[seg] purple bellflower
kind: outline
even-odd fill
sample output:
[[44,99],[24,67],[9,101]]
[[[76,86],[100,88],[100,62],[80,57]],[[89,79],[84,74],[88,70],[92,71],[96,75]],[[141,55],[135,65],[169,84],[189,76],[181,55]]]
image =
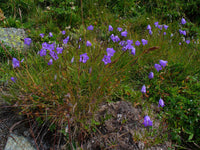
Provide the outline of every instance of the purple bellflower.
[[74,57],[72,57],[71,62],[72,64],[74,61]]
[[46,34],[42,33],[40,34],[41,38],[44,38],[44,35]]
[[49,53],[51,57],[55,60],[59,59],[58,58],[58,56],[54,51],[50,51],[50,53]]
[[104,55],[104,58],[102,60],[106,66],[108,63],[111,63],[111,57],[109,56]]
[[153,34],[152,30],[149,30],[149,34],[152,35]]
[[159,22],[156,22],[154,23],[155,27],[158,27]]
[[147,86],[143,85],[141,91],[142,93],[146,93],[146,87]]
[[64,36],[66,33],[66,31],[64,30],[61,32]]
[[111,31],[113,31],[113,28],[110,24],[108,30]]
[[127,31],[123,31],[122,33],[121,31],[121,36],[122,36],[126,37],[127,35]]
[[65,44],[67,44],[69,40],[69,36],[66,36],[68,37],[64,39],[63,42]]
[[137,40],[135,43],[136,46],[139,46],[140,44],[139,40],[138,42]]
[[154,65],[154,66],[157,71],[159,72],[161,69],[162,71],[162,69],[161,65],[157,64]]
[[93,30],[95,28],[91,25],[87,27],[87,30]]
[[186,21],[183,17],[181,20],[181,24],[184,24],[182,25],[186,24]]
[[16,82],[16,78],[12,77],[10,79],[15,83]]
[[142,41],[143,46],[149,43],[148,42],[148,41],[144,39],[140,40]]
[[186,43],[189,44],[190,42],[190,40],[186,40]]
[[29,47],[32,41],[31,38],[25,38],[24,40],[24,44],[28,45]]
[[167,65],[168,61],[160,60],[159,62],[160,64],[163,68]]
[[149,116],[145,116],[144,119],[144,123],[143,123],[145,127],[150,126],[154,125],[153,124],[152,121],[151,121]]
[[163,26],[165,29],[166,31],[168,27],[167,25],[163,25]]
[[164,103],[163,99],[160,98],[159,102],[158,107],[164,107],[165,106]]
[[89,58],[87,55],[87,53],[82,54],[80,56],[80,60],[78,61],[85,63],[86,63]]
[[46,49],[42,48],[39,52],[40,56],[43,57],[41,56],[46,56]]
[[107,56],[112,57],[114,55],[115,51],[113,48],[107,48]]
[[120,33],[122,30],[122,28],[118,27],[117,29]]
[[61,54],[63,50],[63,48],[61,47],[57,47],[56,50],[57,50],[57,54]]
[[50,59],[48,63],[48,65],[52,65],[53,63],[53,59]]
[[154,77],[154,73],[152,72],[150,72],[148,77],[149,79],[153,79]]
[[53,35],[50,31],[49,33],[49,37],[53,37]]
[[20,63],[15,57],[14,59],[13,57],[12,62],[14,68],[19,67],[20,67]]
[[134,47],[132,45],[131,54],[134,55],[135,55],[136,51]]
[[151,30],[151,26],[149,24],[147,27],[147,30]]
[[87,48],[88,47],[92,46],[91,42],[89,41],[87,41],[86,44]]

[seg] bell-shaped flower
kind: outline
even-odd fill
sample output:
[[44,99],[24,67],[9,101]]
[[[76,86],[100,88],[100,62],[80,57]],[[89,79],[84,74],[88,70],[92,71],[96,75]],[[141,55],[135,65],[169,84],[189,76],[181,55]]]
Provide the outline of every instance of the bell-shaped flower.
[[110,24],[108,30],[111,31],[113,31],[113,28]]
[[95,28],[91,25],[87,27],[87,30],[93,30]]
[[117,29],[120,33],[122,30],[122,28],[118,27]]
[[52,65],[53,61],[53,59],[50,59],[48,63],[48,65]]
[[24,44],[28,45],[29,47],[32,41],[31,38],[25,38],[24,40]]
[[86,63],[89,58],[87,55],[87,53],[82,54],[80,56],[80,60],[78,61],[85,63]]
[[10,79],[15,83],[16,82],[16,78],[12,77]]
[[154,77],[154,73],[152,72],[150,72],[148,77],[149,79],[153,79]]
[[153,124],[153,122],[151,121],[149,116],[148,115],[144,117],[144,123],[143,123],[145,127],[150,126],[154,125]]
[[40,56],[43,57],[41,56],[46,56],[46,49],[42,48],[39,52]]
[[181,24],[184,24],[182,25],[186,24],[186,21],[183,17],[181,20]]
[[163,68],[167,65],[168,61],[160,60],[159,62],[160,64]]
[[151,30],[151,26],[149,24],[147,27],[147,30]]
[[121,36],[122,36],[126,37],[127,35],[127,31],[123,31],[122,33],[121,31]]
[[161,69],[162,71],[162,69],[161,65],[157,64],[154,65],[154,66],[157,71],[159,72]]
[[111,57],[109,56],[104,55],[104,58],[102,60],[106,66],[108,63],[111,63]]
[[144,39],[140,40],[142,41],[143,46],[149,43],[148,42],[148,41]]
[[13,68],[20,67],[20,63],[19,60],[18,60],[15,58],[13,58],[12,61]]
[[164,103],[163,99],[160,98],[159,102],[158,107],[164,107],[165,106]]
[[113,48],[107,48],[107,56],[112,57],[114,55],[115,51]]
[[136,46],[139,46],[140,44],[139,40],[138,42],[137,40],[135,43]]
[[89,41],[87,41],[86,44],[87,48],[88,47],[92,46],[91,42]]
[[146,87],[147,86],[143,85],[141,91],[142,93],[146,93]]

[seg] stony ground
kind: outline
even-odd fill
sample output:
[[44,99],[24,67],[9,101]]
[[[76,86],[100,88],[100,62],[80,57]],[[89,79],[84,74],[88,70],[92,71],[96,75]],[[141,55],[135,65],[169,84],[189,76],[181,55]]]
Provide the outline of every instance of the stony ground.
[[[105,103],[101,105],[99,110],[96,114],[94,118],[95,122],[100,122],[93,130],[95,131],[89,135],[78,144],[80,148],[91,150],[111,149],[122,150],[138,150],[142,149],[155,150],[167,150],[171,145],[171,141],[163,137],[164,134],[167,134],[167,129],[164,127],[162,122],[154,117],[150,118],[153,120],[153,128],[145,128],[142,123],[143,123],[143,113],[141,106],[134,107],[130,102],[119,101],[117,102],[109,103]],[[35,121],[31,121],[31,128],[26,117],[18,115],[17,110],[9,106],[0,98],[0,104],[1,102],[0,111],[0,150],[4,148],[7,141],[8,136],[12,133],[28,138],[30,142],[34,145],[36,139],[39,149],[43,150],[52,149],[63,149],[64,142],[60,140],[62,137],[57,138],[62,146],[56,145],[54,133],[50,133],[47,127],[43,126],[39,127]],[[151,116],[156,116],[156,112],[151,108],[152,112]],[[31,134],[31,129],[32,129],[34,134]],[[89,124],[92,121],[88,121]]]

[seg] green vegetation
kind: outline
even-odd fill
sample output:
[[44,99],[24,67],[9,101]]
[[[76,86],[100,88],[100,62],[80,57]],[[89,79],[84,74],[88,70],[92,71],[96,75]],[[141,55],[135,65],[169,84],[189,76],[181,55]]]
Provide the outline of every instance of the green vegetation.
[[[149,1],[127,0],[123,1],[117,0],[99,0],[81,1],[73,0],[69,1],[63,0],[51,0],[47,1],[43,0],[6,0],[0,0],[0,7],[3,11],[6,19],[0,23],[0,26],[5,27],[25,28],[33,43],[28,53],[23,54],[19,54],[7,47],[0,47],[0,85],[8,81],[8,88],[11,94],[10,96],[5,98],[10,104],[19,106],[24,114],[35,118],[41,125],[45,119],[53,122],[49,129],[54,130],[58,126],[70,126],[70,121],[78,123],[80,131],[84,131],[89,133],[96,132],[95,126],[102,123],[92,119],[93,115],[98,109],[99,104],[103,102],[110,102],[120,100],[130,101],[134,104],[138,103],[144,110],[152,104],[158,105],[159,98],[164,99],[165,105],[159,112],[156,117],[167,125],[170,137],[177,148],[199,148],[200,146],[200,77],[200,57],[199,34],[200,30],[199,25],[199,18],[194,16],[200,15],[197,6],[200,5],[198,1],[182,1],[178,0],[171,2],[163,0]],[[59,47],[63,47],[62,53],[58,54],[57,61],[54,57],[52,65],[48,64],[50,59],[52,59],[51,50],[46,51],[47,55],[41,57],[40,54],[44,42],[51,44],[55,43],[54,48]],[[118,42],[114,42],[111,38],[112,34],[119,36],[120,40],[133,40],[133,44],[136,52],[134,56],[131,50],[123,51]],[[102,60],[104,55],[108,55],[106,51],[107,48],[112,48],[116,51],[111,58],[111,62],[105,65]],[[168,65],[157,72],[153,64],[158,64],[160,59],[168,61]],[[24,62],[20,62],[20,67],[12,67],[12,57],[20,61],[24,58]],[[86,63],[80,62],[80,55],[86,53],[89,58]],[[137,40],[141,42],[141,38],[147,40],[149,44],[145,45],[135,46]],[[121,36],[121,32],[116,29],[120,27],[127,31],[127,37]],[[168,25],[167,29],[155,27],[154,23],[158,21],[160,25]],[[71,145],[74,145],[71,135],[64,132]],[[141,93],[142,85],[146,85],[146,94]],[[154,78],[150,80],[148,76],[152,70],[154,73]],[[149,35],[148,25],[151,26],[153,34]],[[187,24],[181,24],[181,18],[185,18]],[[93,25],[94,30],[87,30],[88,25]],[[157,138],[155,142],[160,143],[165,142],[161,139]],[[180,34],[179,29],[186,31],[186,35]],[[68,35],[67,45],[63,43],[63,39],[67,39]],[[91,42],[92,46],[86,46],[87,41]],[[109,25],[112,25],[113,31],[108,30]],[[53,37],[49,37],[49,32],[53,32]],[[16,82],[10,80],[11,76],[15,78]],[[66,31],[65,36],[60,32],[64,30]],[[43,38],[40,36],[40,32],[45,34]],[[93,120],[88,123],[89,118]],[[185,42],[190,39],[190,43]],[[123,120],[124,125],[127,120]],[[144,134],[150,136],[151,133]],[[156,134],[155,130],[152,134]]]

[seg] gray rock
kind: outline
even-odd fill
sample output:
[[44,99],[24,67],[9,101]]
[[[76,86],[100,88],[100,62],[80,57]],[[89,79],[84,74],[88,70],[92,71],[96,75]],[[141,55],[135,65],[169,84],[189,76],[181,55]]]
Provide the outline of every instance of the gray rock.
[[4,150],[36,150],[25,137],[21,136],[18,136],[14,134],[11,134],[8,139],[7,142],[6,146]]
[[21,52],[25,51],[24,50],[29,48],[29,46],[25,45],[24,42],[24,38],[28,37],[27,36],[24,29],[8,28],[0,28],[0,39],[1,43],[3,40],[3,44],[20,51]]

